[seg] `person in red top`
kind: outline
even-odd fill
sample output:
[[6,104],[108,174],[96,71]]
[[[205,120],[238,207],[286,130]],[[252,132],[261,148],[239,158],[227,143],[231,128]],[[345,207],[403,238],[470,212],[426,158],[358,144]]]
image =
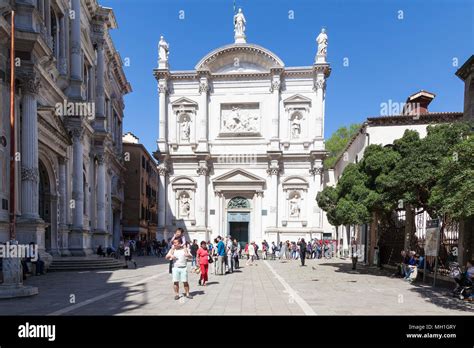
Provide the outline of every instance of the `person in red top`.
[[199,285],[206,286],[206,282],[208,281],[208,276],[209,258],[209,254],[206,241],[202,241],[200,244],[200,247],[197,252],[197,261],[199,265],[200,269],[200,274]]

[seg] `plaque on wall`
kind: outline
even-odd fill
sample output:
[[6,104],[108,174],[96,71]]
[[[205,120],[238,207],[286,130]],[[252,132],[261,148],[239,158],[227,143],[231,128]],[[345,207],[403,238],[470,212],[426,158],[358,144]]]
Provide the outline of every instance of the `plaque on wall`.
[[221,104],[220,136],[227,136],[231,137],[240,136],[260,136],[260,123],[261,121],[259,103],[248,103],[244,104]]

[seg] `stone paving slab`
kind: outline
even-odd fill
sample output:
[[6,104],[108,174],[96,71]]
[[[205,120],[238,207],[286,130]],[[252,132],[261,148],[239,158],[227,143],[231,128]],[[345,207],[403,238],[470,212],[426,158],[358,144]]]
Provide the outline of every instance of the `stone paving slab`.
[[[410,284],[398,278],[391,278],[387,273],[361,266],[357,272],[351,271],[351,263],[347,260],[334,259],[328,260],[307,260],[307,267],[301,267],[298,260],[278,261],[257,261],[255,265],[241,268],[238,272],[222,276],[214,275],[212,267],[207,288],[198,286],[198,275],[190,272],[190,283],[193,299],[174,300],[171,277],[168,273],[168,263],[155,257],[138,257],[139,268],[110,271],[60,272],[29,278],[25,284],[39,287],[40,294],[31,298],[0,300],[0,315],[47,315],[52,313],[66,315],[294,315],[312,314],[323,315],[439,315],[474,314],[472,304],[450,298],[445,290]],[[71,294],[75,296],[75,303],[70,303]]]

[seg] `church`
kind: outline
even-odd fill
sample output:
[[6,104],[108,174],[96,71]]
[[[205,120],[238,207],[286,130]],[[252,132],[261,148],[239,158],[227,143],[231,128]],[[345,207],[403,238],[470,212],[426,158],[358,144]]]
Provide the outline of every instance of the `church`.
[[192,70],[170,71],[169,46],[162,36],[160,40],[158,66],[153,72],[158,83],[159,103],[159,134],[155,156],[159,163],[158,226],[157,239],[170,238],[177,227],[183,228],[188,239],[211,240],[218,236],[232,236],[241,242],[282,241],[289,240],[323,238],[331,228],[316,201],[316,195],[322,188],[322,162],[326,155],[324,143],[324,123],[326,88],[326,79],[330,76],[331,68],[327,61],[327,35],[324,28],[317,38],[317,51],[308,57],[309,66],[287,67],[278,56],[266,48],[248,42],[245,31],[246,19],[241,9],[234,15],[234,43],[215,49],[200,60]]

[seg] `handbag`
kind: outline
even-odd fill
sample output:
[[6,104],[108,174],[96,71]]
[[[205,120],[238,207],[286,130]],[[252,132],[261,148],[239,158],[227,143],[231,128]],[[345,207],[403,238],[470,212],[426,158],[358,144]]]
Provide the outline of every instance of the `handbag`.
[[208,262],[209,264],[213,263],[213,259],[211,255],[208,255]]

